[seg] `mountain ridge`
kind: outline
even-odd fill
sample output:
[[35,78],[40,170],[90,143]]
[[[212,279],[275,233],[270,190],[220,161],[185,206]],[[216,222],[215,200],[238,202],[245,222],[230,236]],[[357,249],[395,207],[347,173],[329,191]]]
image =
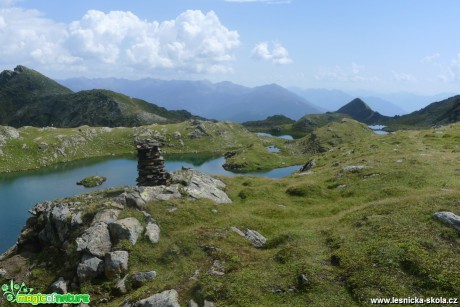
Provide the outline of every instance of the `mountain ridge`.
[[190,113],[184,110],[170,111],[151,103],[111,91],[101,90],[81,91],[76,93],[53,80],[32,69],[19,65],[12,71],[6,70],[0,73],[0,125],[7,125],[18,127],[27,125],[37,126],[73,127],[82,125],[101,126],[134,126],[157,123],[176,122],[196,118]]
[[59,81],[74,90],[90,89],[96,87],[112,90],[131,96],[135,96],[150,102],[172,109],[184,108],[194,114],[208,118],[213,118],[219,120],[231,120],[239,122],[262,119],[275,114],[281,114],[293,118],[299,118],[305,114],[320,113],[323,109],[314,105],[305,99],[277,84],[268,84],[251,88],[228,81],[213,83],[207,80],[196,81],[186,80],[165,80],[149,78],[133,80],[110,78],[106,79],[102,78],[95,79],[79,78],[74,78]]

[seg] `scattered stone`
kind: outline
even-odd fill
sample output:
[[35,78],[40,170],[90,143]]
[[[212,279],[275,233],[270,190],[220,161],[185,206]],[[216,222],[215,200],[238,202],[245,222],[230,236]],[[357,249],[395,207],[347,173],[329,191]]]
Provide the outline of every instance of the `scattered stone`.
[[104,262],[98,258],[88,254],[84,254],[82,258],[81,262],[77,267],[77,275],[80,283],[96,278],[101,275],[104,271]]
[[341,169],[343,170],[340,171],[345,172],[358,173],[362,171],[364,169],[369,168],[368,166],[358,165],[354,166],[347,166]]
[[254,230],[247,229],[245,233],[245,237],[251,242],[254,247],[259,248],[264,247],[262,246],[266,243],[267,239],[258,232]]
[[178,139],[180,139],[182,136],[180,132],[176,131],[174,133],[174,137]]
[[188,307],[199,307],[199,306],[192,298],[188,303]]
[[460,216],[453,214],[455,213],[449,212],[438,212],[433,215],[434,218],[439,220],[445,224],[454,228],[460,233]]
[[209,272],[210,275],[217,277],[225,275],[225,266],[224,268],[225,263],[224,261],[216,260],[214,260],[213,264]]
[[154,243],[158,243],[160,234],[160,229],[158,225],[152,222],[149,222],[146,227],[145,236],[147,236],[150,242]]
[[6,276],[7,276],[7,271],[4,269],[0,269],[0,278],[2,278]]
[[67,292],[67,288],[68,282],[65,281],[63,277],[60,277],[59,279],[52,284],[50,288],[52,292],[55,292],[59,294],[66,294]]
[[102,222],[108,224],[112,223],[116,221],[117,221],[119,213],[121,212],[120,210],[112,209],[107,209],[97,212],[93,219],[92,223],[93,225],[99,222]]
[[236,227],[232,227],[231,229],[241,236],[244,237],[251,242],[252,245],[257,248],[261,248],[266,243],[267,239],[258,232],[253,230],[247,229],[244,233]]
[[304,165],[298,172],[301,173],[306,172],[315,167],[316,165],[316,160],[314,159],[312,159]]
[[377,174],[372,174],[362,177],[366,179],[378,176],[380,176],[380,174],[376,173]]
[[150,271],[148,272],[138,272],[133,274],[132,278],[132,282],[133,286],[137,288],[140,287],[149,281],[150,281],[156,278],[157,274],[155,271]]
[[77,251],[84,251],[96,256],[102,257],[111,250],[111,243],[109,231],[106,223],[101,222],[97,222],[92,226],[87,229],[82,235],[82,236],[76,239],[77,247]]
[[135,307],[180,307],[180,305],[178,301],[178,295],[177,291],[173,289],[174,290],[169,290],[156,294],[145,299],[139,301],[134,304]]
[[126,283],[128,275],[126,275],[115,285],[114,289],[118,294],[122,295],[127,293],[128,292],[127,290]]
[[120,278],[121,275],[127,272],[128,268],[128,261],[129,255],[127,251],[115,251],[106,254],[104,263],[105,265],[105,274],[108,279],[113,279]]
[[77,185],[81,185],[85,187],[86,188],[94,187],[102,185],[107,179],[106,177],[100,176],[89,176],[91,177],[87,177],[78,182],[77,181]]
[[300,274],[302,275],[299,275],[297,279],[298,287],[300,288],[304,288],[308,286],[309,285],[309,281],[305,274]]
[[211,211],[216,214],[219,213],[217,209],[212,209]]
[[215,306],[214,302],[209,301],[205,300],[204,303],[204,305],[202,306],[207,307],[215,307]]
[[141,209],[144,209],[146,202],[139,194],[139,192],[135,191],[134,192],[125,194],[125,201],[127,205],[133,207]]
[[343,185],[339,185],[338,184],[337,189],[342,189],[347,187],[347,185],[341,184]]
[[124,219],[113,222],[108,225],[109,231],[114,244],[116,244],[122,240],[126,240],[130,241],[134,246],[137,242],[139,235],[143,232],[143,227],[137,219],[132,217],[129,217]]

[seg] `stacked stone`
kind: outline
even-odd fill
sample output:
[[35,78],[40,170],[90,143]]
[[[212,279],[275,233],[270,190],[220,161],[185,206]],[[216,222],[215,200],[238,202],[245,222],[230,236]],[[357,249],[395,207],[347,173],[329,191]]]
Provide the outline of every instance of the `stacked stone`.
[[164,160],[161,154],[160,144],[152,140],[145,140],[136,142],[136,146],[138,153],[138,171],[137,186],[153,186],[164,185],[167,181],[168,175],[164,168]]

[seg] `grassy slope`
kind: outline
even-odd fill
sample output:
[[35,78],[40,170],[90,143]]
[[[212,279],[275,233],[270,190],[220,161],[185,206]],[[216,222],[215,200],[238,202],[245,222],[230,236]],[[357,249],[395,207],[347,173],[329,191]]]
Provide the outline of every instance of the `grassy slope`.
[[[368,305],[370,297],[426,297],[431,296],[457,297],[460,284],[459,264],[460,237],[454,230],[432,219],[432,213],[439,211],[451,211],[459,215],[460,184],[458,164],[460,152],[460,123],[433,130],[404,131],[388,135],[375,135],[356,128],[353,121],[348,120],[316,131],[316,139],[328,151],[316,154],[317,166],[311,175],[296,175],[276,180],[248,177],[222,178],[227,184],[227,192],[233,201],[231,205],[216,205],[209,201],[183,201],[153,202],[147,207],[161,228],[161,240],[154,248],[143,238],[131,251],[130,272],[155,269],[158,273],[157,279],[121,298],[114,298],[109,305],[118,306],[127,299],[134,301],[160,291],[173,288],[179,291],[181,302],[184,306],[190,298],[212,300],[223,306],[353,306]],[[254,229],[269,238],[268,248],[256,249],[230,230],[231,226]],[[44,288],[59,277],[68,275],[57,262],[55,271],[33,270],[31,283],[37,289]],[[110,296],[111,282],[84,285],[82,291],[90,291],[94,300]],[[225,277],[215,277],[208,273],[215,260],[225,261]],[[345,173],[340,170],[347,165],[365,165],[369,167],[358,173]],[[302,288],[297,285],[298,274],[305,274],[309,280],[308,287]],[[297,286],[298,291],[280,294],[271,293],[275,289],[286,289]],[[123,212],[121,217],[135,215],[142,221],[141,214],[130,209]],[[52,257],[55,252],[48,251],[42,257]],[[201,272],[196,279],[191,278],[197,269]],[[299,147],[310,143],[303,139]],[[173,212],[167,210],[174,206],[178,209]],[[98,203],[90,204],[93,211]]]
[[[292,156],[292,143],[276,139],[256,136],[237,124],[228,122],[188,121],[182,123],[163,125],[155,125],[132,128],[96,128],[84,126],[79,128],[41,128],[25,127],[18,129],[20,137],[13,139],[6,139],[0,149],[4,152],[0,156],[0,172],[6,172],[37,168],[65,162],[87,158],[127,154],[134,154],[134,140],[156,137],[164,141],[165,145],[163,151],[169,153],[212,153],[223,154],[228,151],[244,152],[240,159],[261,160],[256,164],[250,163],[245,165],[244,170],[267,169],[303,163],[303,158],[296,156]],[[279,153],[269,153],[264,147],[276,144],[283,151]],[[0,126],[0,142],[5,129],[13,129]],[[198,132],[198,138],[190,138],[190,134]],[[262,160],[258,158],[263,156],[268,159]],[[205,132],[199,132],[201,128]]]

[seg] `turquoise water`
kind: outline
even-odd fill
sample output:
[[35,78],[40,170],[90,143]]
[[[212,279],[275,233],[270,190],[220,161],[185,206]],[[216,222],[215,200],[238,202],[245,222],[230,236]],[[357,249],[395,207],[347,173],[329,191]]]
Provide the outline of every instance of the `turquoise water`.
[[[137,161],[135,157],[119,157],[111,159],[104,158],[73,162],[38,170],[4,174],[0,174],[0,254],[4,252],[15,243],[18,236],[27,219],[30,215],[27,210],[39,202],[46,200],[52,200],[100,189],[104,189],[117,186],[134,185],[137,175]],[[177,155],[166,157],[166,170],[171,171],[179,170],[182,166],[192,168],[205,173],[215,175],[235,176],[236,174],[223,169],[222,165],[226,160],[222,157],[195,155]],[[277,178],[288,175],[300,168],[300,166],[292,166],[268,171],[239,174],[237,175],[250,175]],[[107,177],[107,181],[99,187],[91,188],[85,188],[75,183],[85,177],[98,175]]]
[[294,138],[290,135],[273,135],[268,133],[256,132],[258,133],[254,133],[261,136],[272,137],[285,139],[289,140],[293,140]]

